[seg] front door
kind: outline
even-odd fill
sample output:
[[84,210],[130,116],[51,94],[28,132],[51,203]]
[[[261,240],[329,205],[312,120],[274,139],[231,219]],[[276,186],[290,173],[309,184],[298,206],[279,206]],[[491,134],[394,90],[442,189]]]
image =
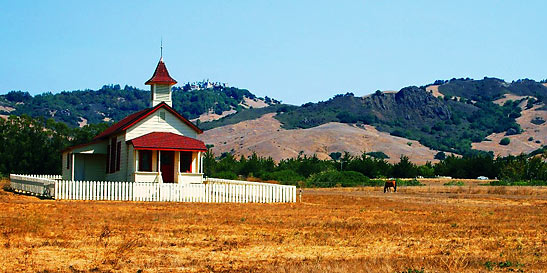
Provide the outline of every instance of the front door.
[[174,152],[172,151],[161,151],[160,160],[160,170],[162,174],[162,179],[164,183],[174,183]]

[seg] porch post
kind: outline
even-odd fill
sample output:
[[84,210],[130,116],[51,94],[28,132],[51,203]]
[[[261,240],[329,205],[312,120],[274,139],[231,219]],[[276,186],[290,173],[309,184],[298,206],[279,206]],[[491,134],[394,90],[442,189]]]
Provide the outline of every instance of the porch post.
[[158,181],[159,183],[163,183],[163,180],[161,176],[161,163],[160,165],[161,159],[161,152],[159,149],[157,152],[158,156],[157,157],[157,167],[158,177]]
[[203,152],[200,151],[199,154],[199,160],[200,166],[199,173],[203,173]]
[[139,150],[134,150],[134,168],[135,172],[139,171],[138,169],[139,163],[138,165],[139,157]]

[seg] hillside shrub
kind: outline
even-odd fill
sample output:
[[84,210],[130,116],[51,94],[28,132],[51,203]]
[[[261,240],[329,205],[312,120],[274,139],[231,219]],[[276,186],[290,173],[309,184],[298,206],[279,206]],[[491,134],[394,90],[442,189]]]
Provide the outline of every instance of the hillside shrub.
[[506,137],[504,138],[502,138],[499,143],[501,145],[509,145],[510,143],[510,139]]
[[546,122],[545,121],[543,118],[539,117],[536,117],[530,121],[531,123],[536,125],[540,125]]
[[371,179],[368,184],[368,186],[384,186],[385,183],[385,179]]
[[389,159],[390,157],[388,155],[381,151],[376,151],[378,152],[369,152],[365,154],[375,158],[380,159]]
[[278,181],[283,183],[281,184],[297,185],[299,181],[303,181],[305,180],[303,176],[299,175],[298,173],[293,170],[287,169],[288,170],[273,171],[275,172],[265,173],[261,176],[263,180],[273,180]]
[[439,152],[435,154],[434,159],[441,160],[441,161],[445,159],[446,159],[446,154],[444,152],[440,151]]
[[224,179],[229,179],[234,180],[238,179],[238,176],[234,173],[230,171],[222,171],[215,174],[216,179],[217,178]]
[[495,186],[547,186],[547,181],[538,180],[520,181],[498,180],[500,181],[492,181],[488,184],[486,185]]
[[449,181],[449,182],[442,184],[445,186],[463,186],[465,185],[464,182],[460,181]]
[[396,179],[397,186],[424,186],[425,184],[420,183],[418,180],[414,178],[415,179],[407,180]]
[[311,175],[306,182],[308,187],[333,187],[338,186],[347,187],[362,186],[370,184],[370,179],[362,174],[358,172],[352,171],[327,171]]

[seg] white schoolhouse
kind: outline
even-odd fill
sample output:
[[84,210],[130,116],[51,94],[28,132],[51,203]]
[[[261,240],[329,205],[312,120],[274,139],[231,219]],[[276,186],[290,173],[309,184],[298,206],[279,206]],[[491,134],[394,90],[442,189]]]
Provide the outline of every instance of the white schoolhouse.
[[95,137],[92,142],[67,148],[62,154],[62,179],[75,181],[117,181],[140,182],[176,183],[203,183],[203,155],[206,150],[206,145],[195,137],[203,132],[195,125],[172,108],[172,86],[177,83],[169,74],[162,57],[159,62],[153,75],[145,84],[151,86],[150,107],[130,115],[116,123]]

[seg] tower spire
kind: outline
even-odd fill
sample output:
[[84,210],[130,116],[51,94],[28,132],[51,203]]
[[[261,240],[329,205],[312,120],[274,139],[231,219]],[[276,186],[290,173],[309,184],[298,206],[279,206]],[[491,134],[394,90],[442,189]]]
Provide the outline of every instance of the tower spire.
[[163,61],[163,57],[162,54],[163,50],[162,37],[160,39],[160,60]]

